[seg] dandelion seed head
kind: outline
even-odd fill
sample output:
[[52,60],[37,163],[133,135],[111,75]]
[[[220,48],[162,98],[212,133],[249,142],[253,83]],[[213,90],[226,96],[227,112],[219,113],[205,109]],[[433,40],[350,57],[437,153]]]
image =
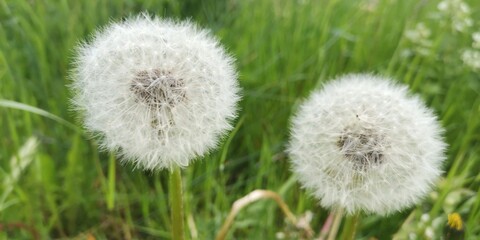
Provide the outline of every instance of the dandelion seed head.
[[86,129],[101,136],[102,148],[119,151],[125,161],[131,161],[139,167],[150,169],[170,168],[175,165],[185,167],[194,159],[203,155],[216,146],[218,141],[231,127],[230,123],[236,116],[236,105],[239,99],[237,78],[232,59],[209,32],[201,29],[190,22],[179,22],[145,16],[138,16],[119,22],[112,23],[94,34],[94,38],[77,49],[76,66],[73,76],[72,88],[74,93],[73,103],[82,113]]
[[371,75],[347,75],[324,85],[323,89],[315,92],[302,104],[292,121],[292,131],[288,150],[292,162],[293,168],[303,186],[312,191],[314,196],[318,198],[322,206],[328,208],[342,207],[349,213],[354,213],[362,210],[369,213],[386,214],[406,208],[419,201],[430,189],[441,173],[440,167],[444,157],[445,144],[441,136],[442,130],[431,110],[427,109],[419,98],[409,94],[406,87],[395,83],[388,79]]

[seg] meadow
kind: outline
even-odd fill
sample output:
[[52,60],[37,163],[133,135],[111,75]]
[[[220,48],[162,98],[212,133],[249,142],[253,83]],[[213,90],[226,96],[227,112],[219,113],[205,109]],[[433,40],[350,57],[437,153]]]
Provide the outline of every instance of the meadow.
[[[235,58],[243,94],[234,130],[223,140],[219,148],[183,170],[187,237],[191,239],[213,239],[229,212],[233,202],[256,189],[267,189],[279,193],[295,215],[300,218],[312,213],[310,225],[317,234],[329,213],[297,183],[285,150],[289,135],[290,116],[310,92],[332,78],[348,73],[373,73],[391,77],[409,86],[412,93],[418,94],[437,115],[445,130],[444,137],[449,146],[443,174],[435,189],[417,206],[389,216],[362,215],[357,231],[357,239],[440,239],[447,223],[447,213],[460,213],[465,226],[465,239],[480,239],[480,35],[480,2],[475,0],[420,1],[416,0],[248,0],[202,1],[188,0],[136,1],[0,0],[0,239],[170,239],[170,220],[168,198],[168,171],[144,172],[118,160],[114,153],[99,151],[97,140],[86,134],[69,101],[73,93],[68,89],[75,47],[91,36],[96,28],[141,12],[179,19],[191,19],[214,34]],[[300,239],[302,232],[289,223],[273,200],[263,200],[250,205],[240,212],[229,232],[228,239]]]

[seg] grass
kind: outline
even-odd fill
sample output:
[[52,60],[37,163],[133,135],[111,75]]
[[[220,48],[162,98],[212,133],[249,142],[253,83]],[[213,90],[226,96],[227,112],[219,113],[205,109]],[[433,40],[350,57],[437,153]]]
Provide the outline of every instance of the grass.
[[[296,182],[284,151],[288,136],[289,117],[304,97],[327,80],[344,73],[371,72],[390,76],[410,86],[413,92],[418,93],[437,114],[446,131],[445,138],[449,145],[443,176],[436,189],[417,206],[387,217],[362,216],[357,235],[359,239],[376,238],[380,239],[417,237],[426,240],[432,231],[438,240],[447,221],[447,213],[459,212],[466,223],[466,239],[480,239],[480,146],[480,75],[461,61],[461,51],[472,47],[472,34],[480,25],[480,2],[468,0],[474,25],[460,32],[451,28],[455,15],[443,15],[437,7],[438,1],[398,0],[375,1],[367,0],[289,1],[285,0],[243,1],[238,0],[218,1],[114,1],[20,0],[16,1],[0,0],[0,127],[0,239],[30,239],[34,231],[43,239],[83,239],[90,237],[101,239],[170,239],[170,227],[167,172],[142,172],[116,160],[115,155],[98,151],[95,140],[84,134],[69,107],[68,75],[75,45],[92,34],[95,28],[145,10],[161,16],[183,19],[189,18],[210,29],[236,57],[244,94],[236,127],[219,149],[183,171],[187,217],[196,225],[186,225],[188,235],[198,239],[213,239],[235,200],[255,189],[268,189],[280,193],[297,217],[308,211],[313,212],[312,226],[317,233],[328,214]],[[295,239],[296,233],[273,202],[265,201],[249,206],[239,214],[228,236],[232,239],[275,239],[279,231],[285,233],[287,239]],[[422,44],[405,37],[408,30],[416,27],[421,21],[429,30],[427,53],[422,52]]]

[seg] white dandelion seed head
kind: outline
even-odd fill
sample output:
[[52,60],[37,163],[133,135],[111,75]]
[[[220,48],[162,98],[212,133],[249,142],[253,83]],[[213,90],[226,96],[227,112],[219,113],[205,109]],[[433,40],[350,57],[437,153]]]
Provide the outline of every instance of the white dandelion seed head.
[[235,118],[239,93],[237,74],[233,66],[233,60],[208,31],[200,29],[190,22],[178,22],[144,16],[139,16],[122,22],[114,23],[97,32],[91,42],[83,44],[77,51],[76,66],[73,77],[74,106],[82,111],[86,129],[102,136],[102,146],[107,149],[119,151],[125,161],[132,161],[136,166],[148,169],[159,169],[177,166],[185,167],[195,158],[203,155],[218,144],[219,138],[231,128],[230,121]]
[[444,152],[446,146],[441,137],[442,131],[432,111],[426,108],[420,98],[408,94],[407,87],[393,83],[390,79],[369,75],[347,75],[324,85],[322,90],[314,92],[300,107],[292,122],[292,131],[288,150],[293,168],[303,186],[312,191],[314,196],[319,199],[322,206],[328,208],[342,208],[351,214],[362,210],[368,213],[386,214],[406,208],[417,202],[428,192],[441,173],[441,165],[445,157]]

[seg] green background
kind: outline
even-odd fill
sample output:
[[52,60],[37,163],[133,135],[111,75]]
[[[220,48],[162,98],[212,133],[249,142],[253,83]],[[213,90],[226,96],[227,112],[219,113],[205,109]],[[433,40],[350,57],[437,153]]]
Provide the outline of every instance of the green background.
[[[132,1],[0,0],[0,239],[31,239],[34,232],[43,239],[169,239],[168,171],[144,172],[116,160],[114,154],[99,151],[96,140],[84,133],[74,111],[70,110],[69,72],[72,68],[75,45],[89,38],[96,28],[144,11],[158,16],[192,20],[211,31],[236,58],[240,84],[244,90],[239,117],[235,123],[236,128],[222,143],[219,149],[185,169],[183,173],[186,194],[187,236],[194,239],[213,239],[235,200],[255,189],[269,189],[279,193],[297,216],[313,212],[311,225],[317,234],[328,214],[296,181],[285,153],[289,132],[289,117],[309,92],[328,80],[345,73],[375,73],[389,76],[410,86],[412,92],[419,94],[436,113],[446,130],[445,137],[449,146],[444,167],[445,172],[436,189],[415,207],[387,217],[372,215],[361,217],[357,235],[358,239],[389,239],[393,237],[427,239],[433,232],[435,240],[442,236],[448,213],[459,212],[465,222],[467,239],[480,239],[480,175],[479,125],[480,121],[480,69],[470,68],[462,59],[462,52],[472,48],[472,33],[480,29],[480,2],[473,0],[464,2],[471,10],[463,14],[451,6],[447,13],[438,8],[439,1],[397,0],[361,0],[289,1],[285,0],[171,1]],[[249,206],[239,214],[228,236],[232,239],[274,239],[282,234],[287,239],[297,239],[302,233],[287,222],[273,201],[265,200]],[[424,40],[416,41],[407,35],[421,23],[427,28]],[[473,23],[460,31],[451,26],[466,19]]]

